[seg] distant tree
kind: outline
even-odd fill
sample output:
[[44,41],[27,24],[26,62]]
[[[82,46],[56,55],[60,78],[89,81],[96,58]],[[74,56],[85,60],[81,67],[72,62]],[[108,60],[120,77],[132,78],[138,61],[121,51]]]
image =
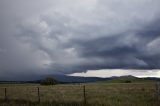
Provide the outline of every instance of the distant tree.
[[126,80],[125,83],[131,83],[131,81],[130,80]]
[[58,84],[58,81],[53,78],[49,77],[47,77],[47,78],[41,81],[41,85],[54,85]]

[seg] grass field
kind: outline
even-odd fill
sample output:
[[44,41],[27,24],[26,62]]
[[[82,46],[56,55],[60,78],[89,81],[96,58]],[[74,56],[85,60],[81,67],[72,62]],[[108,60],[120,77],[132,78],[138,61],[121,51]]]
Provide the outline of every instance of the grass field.
[[[1,84],[0,87],[0,106],[83,106],[84,104],[84,100],[83,85],[75,84],[63,84],[52,86],[42,86],[34,84]],[[87,100],[86,106],[160,106],[160,102],[156,97],[155,86],[155,82],[135,83],[104,83],[100,82],[102,83],[95,83],[85,84],[86,90],[86,102]],[[40,90],[40,98],[41,102],[37,103],[38,100],[37,95],[37,86],[39,86]],[[4,100],[4,88],[7,88],[7,101]]]

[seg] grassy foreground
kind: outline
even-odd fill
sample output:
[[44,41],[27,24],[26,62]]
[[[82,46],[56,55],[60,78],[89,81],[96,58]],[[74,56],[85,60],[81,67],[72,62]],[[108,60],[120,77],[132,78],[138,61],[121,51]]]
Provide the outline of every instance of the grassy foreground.
[[[4,85],[0,85],[0,106],[83,106],[84,104],[84,97],[83,86],[81,85],[72,85],[72,84],[49,86],[44,86],[29,84],[22,84],[18,85],[14,84],[12,85],[2,84]],[[157,99],[155,93],[156,95],[155,88],[155,83],[153,82],[149,82],[147,83],[99,83],[85,84],[86,88],[86,102],[87,100],[86,106],[160,106],[160,100]],[[37,90],[37,86],[39,86],[40,90],[40,103],[36,102],[38,101]],[[7,99],[5,102],[4,97],[4,88],[7,88]]]

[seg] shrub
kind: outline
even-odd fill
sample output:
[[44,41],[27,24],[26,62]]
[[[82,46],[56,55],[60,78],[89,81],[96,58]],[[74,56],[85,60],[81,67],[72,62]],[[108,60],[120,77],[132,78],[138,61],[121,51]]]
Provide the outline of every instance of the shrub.
[[130,80],[126,80],[125,83],[131,83],[131,81]]
[[58,84],[58,81],[53,78],[49,77],[41,81],[41,85],[53,85]]

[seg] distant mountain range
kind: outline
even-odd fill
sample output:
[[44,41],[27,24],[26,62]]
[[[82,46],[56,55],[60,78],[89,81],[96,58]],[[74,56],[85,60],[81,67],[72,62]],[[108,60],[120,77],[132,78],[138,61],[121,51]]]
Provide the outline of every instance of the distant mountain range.
[[64,82],[82,82],[80,83],[87,82],[91,82],[102,81],[111,79],[112,78],[107,78],[93,77],[82,77],[74,76],[60,75],[53,75],[54,78],[59,81]]
[[94,77],[82,77],[74,76],[60,75],[53,75],[48,77],[52,77],[59,81],[64,82],[83,82],[81,83],[86,82],[90,82],[105,81],[109,81],[107,82],[112,81],[119,82],[117,81],[122,82],[128,80],[135,82],[138,81],[149,81],[147,80],[156,81],[160,81],[160,78],[152,77],[140,78],[130,75],[116,77],[118,76],[115,76],[106,78]]
[[52,77],[56,79],[58,81],[64,83],[79,83],[94,82],[101,81],[110,82],[114,82],[112,83],[116,82],[121,83],[122,81],[122,83],[127,81],[130,82],[128,81],[133,82],[141,82],[146,81],[144,82],[149,81],[160,81],[160,78],[150,77],[143,78],[139,78],[129,75],[125,76],[115,77],[116,76],[106,78],[92,77],[86,77],[70,76],[58,74],[55,75],[47,75],[39,77],[39,79],[30,81],[0,81],[2,83],[10,82],[13,83],[38,83],[42,80],[48,77]]

